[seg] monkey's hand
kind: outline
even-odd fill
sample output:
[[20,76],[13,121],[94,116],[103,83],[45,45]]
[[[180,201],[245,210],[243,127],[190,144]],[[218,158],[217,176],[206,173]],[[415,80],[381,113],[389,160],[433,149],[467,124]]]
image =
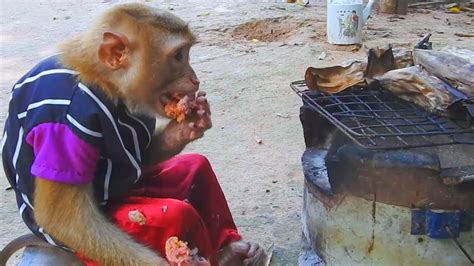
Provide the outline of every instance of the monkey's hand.
[[152,165],[170,158],[175,155],[181,152],[184,147],[189,143],[204,136],[205,131],[211,128],[212,126],[210,107],[206,97],[206,92],[201,91],[194,95],[188,95],[183,98],[189,106],[192,106],[186,115],[184,121],[178,122],[172,119],[162,131],[156,133],[153,137],[152,144],[146,154],[144,162],[145,165]]
[[174,125],[168,129],[175,132],[170,132],[171,134],[176,136],[177,145],[185,145],[190,142],[202,137],[207,129],[210,129],[212,126],[210,115],[210,107],[206,97],[206,93],[203,91],[201,91],[196,94],[198,95],[185,96],[189,103],[192,107],[189,114],[187,114],[183,124],[181,125]]

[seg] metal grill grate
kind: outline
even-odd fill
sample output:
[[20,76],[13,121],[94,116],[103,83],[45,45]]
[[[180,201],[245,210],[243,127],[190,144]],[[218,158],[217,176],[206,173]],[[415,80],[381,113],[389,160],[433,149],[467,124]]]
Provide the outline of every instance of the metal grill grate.
[[307,104],[341,130],[350,138],[362,147],[369,149],[394,149],[420,147],[453,144],[474,144],[474,128],[463,128],[449,118],[430,113],[415,104],[402,100],[385,90],[369,90],[355,87],[336,94],[332,94],[309,91],[304,81],[291,82],[291,87],[303,100]]

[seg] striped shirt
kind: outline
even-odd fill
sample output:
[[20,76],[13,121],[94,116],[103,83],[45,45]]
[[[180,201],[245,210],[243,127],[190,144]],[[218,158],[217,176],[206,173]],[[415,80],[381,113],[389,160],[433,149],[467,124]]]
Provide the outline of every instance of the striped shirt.
[[78,81],[76,71],[62,67],[57,57],[53,56],[42,61],[16,83],[12,89],[5,129],[1,145],[3,164],[6,175],[16,194],[17,203],[23,220],[33,233],[52,244],[56,244],[54,240],[35,223],[33,216],[33,204],[34,178],[39,177],[53,181],[70,184],[80,184],[93,183],[95,196],[99,205],[106,205],[109,199],[127,192],[140,178],[142,170],[141,157],[150,144],[155,125],[155,119],[131,114],[121,101],[115,102],[111,101],[99,90],[85,85]]

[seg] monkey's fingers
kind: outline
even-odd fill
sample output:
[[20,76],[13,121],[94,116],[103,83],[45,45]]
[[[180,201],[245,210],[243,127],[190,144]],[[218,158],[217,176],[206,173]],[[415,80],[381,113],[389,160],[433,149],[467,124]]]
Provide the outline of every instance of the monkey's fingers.
[[247,253],[247,259],[244,260],[244,264],[247,265],[263,265],[265,261],[267,256],[265,251],[261,246],[256,243],[251,243],[250,246],[249,250]]
[[205,113],[207,112],[203,110],[199,110],[197,113],[198,115],[196,123],[197,127],[198,127],[204,130],[210,129],[212,126],[212,122],[209,114]]
[[196,100],[194,105],[197,110],[204,110],[209,114],[211,114],[210,107],[210,106],[206,97],[204,96],[199,96]]
[[193,130],[190,132],[189,139],[191,141],[204,137],[202,136],[204,136],[204,132],[203,131]]
[[200,138],[204,136],[204,130],[197,125],[197,124],[193,122],[189,122],[188,125],[187,129],[183,130],[183,134],[185,134],[185,138],[186,138],[190,141]]
[[264,266],[264,264],[266,260],[266,256],[267,256],[265,252],[262,248],[258,248],[256,255],[252,257],[244,260],[244,265],[257,266]]
[[251,243],[250,246],[248,253],[247,251],[247,256],[249,257],[253,257],[255,256],[257,252],[260,247],[259,245],[255,243]]

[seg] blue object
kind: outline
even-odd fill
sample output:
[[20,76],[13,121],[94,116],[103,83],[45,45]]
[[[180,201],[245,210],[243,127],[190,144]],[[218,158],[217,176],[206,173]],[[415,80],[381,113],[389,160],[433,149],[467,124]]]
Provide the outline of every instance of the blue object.
[[[454,237],[455,238],[459,237],[461,231],[472,231],[472,221],[470,213],[457,210],[440,210],[412,209],[411,226],[411,235],[426,235],[434,239],[445,239]],[[445,228],[449,227],[452,237]]]
[[432,238],[437,239],[451,238],[450,234],[445,230],[447,225],[456,239],[459,235],[460,215],[460,211],[450,212],[436,212],[429,210],[426,213],[426,235]]

